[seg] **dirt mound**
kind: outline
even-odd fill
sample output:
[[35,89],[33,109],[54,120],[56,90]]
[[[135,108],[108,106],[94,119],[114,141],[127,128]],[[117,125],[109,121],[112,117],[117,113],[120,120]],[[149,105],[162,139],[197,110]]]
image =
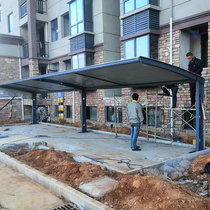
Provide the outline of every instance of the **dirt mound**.
[[199,209],[206,210],[210,208],[210,200],[207,198],[203,198],[186,190],[185,190],[178,186],[163,180],[163,179],[157,177],[136,175],[125,175],[121,180],[119,186],[113,191],[105,195],[102,201],[117,210],[127,209],[138,210],[146,210],[151,209],[155,210],[164,209],[182,210],[195,209]]
[[92,165],[88,163],[78,163],[74,161],[72,155],[64,152],[59,151],[47,150],[34,150],[24,155],[18,156],[15,157],[15,158],[41,171],[46,174],[50,175],[54,177],[58,180],[63,182],[75,188],[77,188],[80,183],[85,183],[93,180],[94,178],[99,177],[106,176],[104,175],[112,176],[112,172],[109,172],[101,169],[101,167],[97,165]]
[[210,154],[206,154],[208,155],[202,155],[195,159],[193,161],[190,168],[190,172],[193,173],[199,174],[205,171],[204,170],[204,169],[207,163],[210,162]]
[[204,170],[204,169],[207,163],[210,162],[210,154],[206,154],[208,155],[202,155],[193,160],[190,167],[189,172],[189,177],[192,179],[202,180],[205,181],[205,180],[209,182],[210,182],[210,174],[204,173],[203,174]]
[[155,210],[166,209],[181,210],[196,209],[205,210],[210,209],[210,199],[208,198],[202,197],[186,189],[181,188],[181,187],[158,177],[137,175],[127,175],[111,172],[104,169],[97,165],[92,165],[88,163],[81,163],[75,162],[71,154],[59,151],[54,151],[54,147],[49,150],[33,150],[23,155],[16,156],[15,158],[45,173],[66,184],[78,189],[79,184],[86,183],[105,176],[118,180],[119,184],[117,188],[111,192],[106,194],[101,200],[104,203],[117,210],[146,210],[151,209]]

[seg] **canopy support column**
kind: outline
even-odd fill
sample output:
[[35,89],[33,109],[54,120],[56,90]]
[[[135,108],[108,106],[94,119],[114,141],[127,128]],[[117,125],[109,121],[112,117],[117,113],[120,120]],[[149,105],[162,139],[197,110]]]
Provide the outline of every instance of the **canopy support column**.
[[87,132],[87,128],[86,117],[86,90],[82,89],[81,92],[81,133]]
[[34,93],[32,95],[32,124],[37,124],[36,108],[36,103],[37,99],[36,101],[36,95],[38,94]]
[[203,117],[202,108],[201,106],[203,102],[204,92],[204,84],[197,81],[196,82],[196,151],[199,151],[204,149],[203,140],[204,142],[203,135]]

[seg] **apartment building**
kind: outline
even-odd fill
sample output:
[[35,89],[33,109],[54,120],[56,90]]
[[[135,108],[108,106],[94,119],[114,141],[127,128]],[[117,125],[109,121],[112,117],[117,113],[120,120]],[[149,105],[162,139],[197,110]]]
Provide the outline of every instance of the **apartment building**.
[[[201,58],[204,66],[203,75],[206,79],[205,92],[207,107],[210,107],[210,84],[209,80],[210,70],[210,2],[206,0],[199,1],[195,0],[82,0],[9,0],[5,1],[0,0],[0,51],[1,77],[4,81],[30,77],[58,71],[64,71],[116,60],[143,56],[174,64],[183,68],[187,68],[186,52],[192,51],[196,57]],[[91,91],[87,95],[87,118],[92,122],[109,125],[114,123],[115,119],[114,104],[117,108],[117,121],[119,126],[126,126],[126,106],[130,100],[130,96],[134,91],[139,93],[141,97],[141,103],[149,102],[147,117],[149,126],[154,127],[154,115],[156,111],[157,123],[160,127],[171,120],[169,112],[162,109],[164,100],[165,107],[170,107],[170,98],[162,98],[158,96],[158,104],[155,98],[156,92],[160,93],[160,86],[155,89],[139,90],[128,89],[106,90]],[[59,113],[58,97],[64,98],[64,120],[72,122],[80,122],[80,92],[68,92],[39,97],[39,106],[45,105],[49,107],[50,119],[56,121]],[[183,109],[189,107],[189,89],[188,84],[184,84],[178,91],[178,108]],[[183,120],[179,120],[176,125],[182,128],[178,135],[195,135],[189,126],[183,125]],[[207,136],[210,136],[210,121],[206,121]],[[31,103],[24,100],[25,108],[29,109]],[[189,120],[190,114],[186,113],[184,120]],[[170,31],[170,19],[172,23],[172,37]],[[170,38],[172,38],[172,49],[170,45]],[[208,119],[210,119],[210,115],[207,111]],[[190,126],[194,126],[192,119]]]

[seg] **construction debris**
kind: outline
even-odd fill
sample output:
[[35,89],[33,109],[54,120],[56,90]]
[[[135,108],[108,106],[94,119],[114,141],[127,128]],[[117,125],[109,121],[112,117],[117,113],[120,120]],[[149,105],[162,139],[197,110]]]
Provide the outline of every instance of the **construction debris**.
[[93,197],[98,199],[102,197],[107,193],[115,189],[118,185],[118,181],[108,177],[104,177],[100,178],[88,183],[83,183],[79,185],[79,190],[80,190],[85,193]]

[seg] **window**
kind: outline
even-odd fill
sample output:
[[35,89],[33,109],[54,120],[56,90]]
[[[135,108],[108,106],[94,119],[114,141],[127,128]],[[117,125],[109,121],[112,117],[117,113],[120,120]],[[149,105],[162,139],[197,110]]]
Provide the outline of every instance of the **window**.
[[54,108],[54,117],[58,117],[59,116],[58,105],[55,105]]
[[97,121],[97,107],[91,106],[90,107],[86,107],[86,116],[87,120],[96,121]]
[[69,14],[70,22],[70,34],[71,36],[75,35],[84,31],[93,31],[93,24],[92,5],[92,0],[75,0],[69,3],[69,10],[70,16]]
[[147,36],[143,36],[136,39],[136,57],[142,56],[147,57],[149,57],[149,35],[145,35]]
[[134,10],[135,8],[135,0],[126,0],[128,1],[124,1],[124,13],[127,13]]
[[2,5],[0,3],[0,23],[2,19]]
[[36,0],[36,11],[41,14],[47,13],[47,0]]
[[85,65],[85,55],[86,54],[82,53],[80,54],[79,54],[72,56],[72,68],[74,69],[83,68]]
[[[155,126],[155,107],[148,107],[148,125],[151,126]],[[162,122],[163,112],[159,107],[157,110],[157,127],[161,127],[162,126]],[[144,114],[144,119],[143,124],[146,124],[146,108],[142,108],[143,116]]]
[[[108,106],[106,108],[106,121],[109,122],[115,122],[115,114],[114,107]],[[121,107],[117,107],[116,109],[116,113],[117,121],[118,123],[122,123],[122,109]]]
[[22,5],[21,3],[20,10],[20,18],[22,18],[27,15],[27,5],[25,1]]
[[69,14],[65,14],[64,16],[63,14],[63,32],[62,37],[70,36],[69,35]]
[[72,69],[76,69],[86,67],[84,66],[88,66],[93,64],[94,57],[92,53],[79,53],[81,54],[73,55],[72,58]]
[[13,13],[10,13],[8,16],[8,30],[9,34],[11,32],[13,32],[14,28],[14,20]]
[[149,0],[124,0],[124,13],[127,13],[139,8],[145,6],[149,4]]
[[119,96],[117,97],[122,96],[122,92],[121,88],[117,89],[106,89],[105,92],[105,97],[110,97]]
[[59,63],[57,62],[55,63],[50,64],[49,69],[47,69],[47,72],[50,73],[54,73],[59,71]]
[[72,118],[72,106],[66,106],[66,118]]
[[76,0],[71,3],[70,4],[70,34],[73,35],[74,35],[83,31],[84,31],[84,11],[83,4],[84,6],[83,0]]
[[136,9],[141,8],[139,7],[147,6],[145,5],[149,4],[149,0],[136,0]]
[[64,62],[65,66],[65,70],[70,70],[71,68],[71,60],[69,59],[70,60],[65,60]]
[[125,48],[125,58],[127,59],[135,57],[135,40],[133,39],[131,40],[125,41],[125,46],[124,44]]
[[53,42],[57,40],[58,40],[58,23],[57,19],[55,19],[51,21],[51,41]]
[[130,58],[142,56],[146,57],[150,57],[150,39],[149,35],[145,35],[134,39],[128,40],[124,42],[124,55],[125,59],[129,59]]

